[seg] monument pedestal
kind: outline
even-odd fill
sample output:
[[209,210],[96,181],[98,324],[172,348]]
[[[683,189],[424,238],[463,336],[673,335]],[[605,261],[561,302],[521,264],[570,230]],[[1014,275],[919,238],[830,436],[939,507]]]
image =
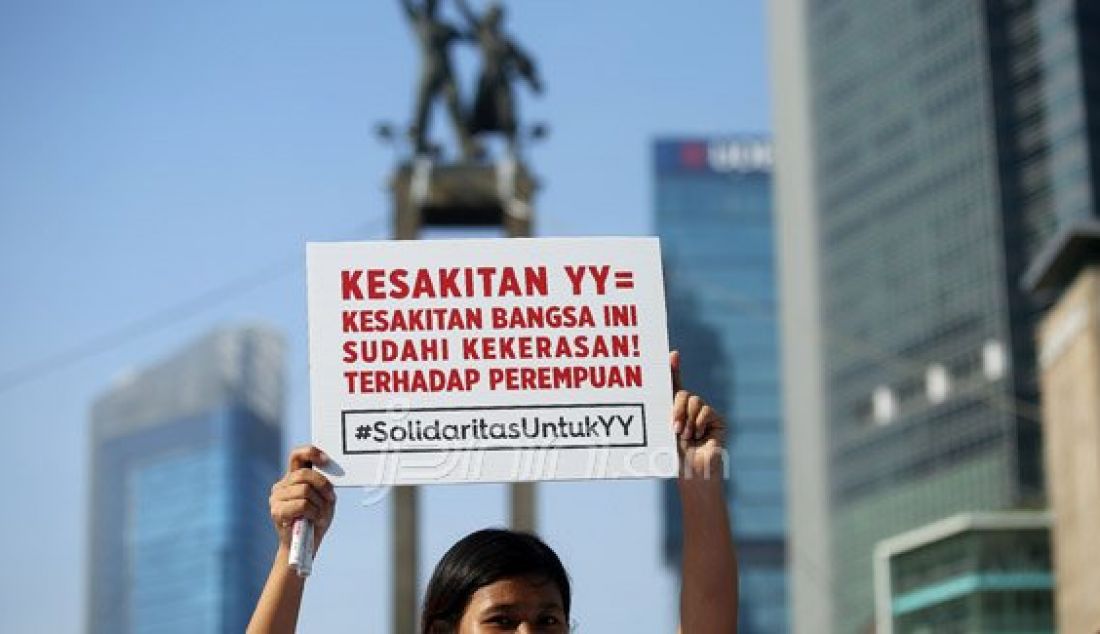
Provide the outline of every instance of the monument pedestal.
[[396,238],[401,239],[416,239],[421,229],[427,227],[461,228],[478,227],[502,227],[508,237],[530,237],[533,218],[532,201],[538,185],[522,162],[480,163],[434,163],[426,158],[398,165],[390,184],[394,202],[396,221]]
[[[533,198],[539,185],[521,161],[504,161],[497,163],[436,163],[425,157],[399,164],[390,181],[395,217],[395,238],[401,240],[418,239],[422,228],[457,228],[500,227],[508,237],[530,237],[533,226]],[[418,508],[416,487],[395,487],[394,504],[394,633],[405,634],[416,631],[418,608],[416,593],[418,560]],[[511,528],[531,532],[536,529],[536,495],[534,483],[514,483],[510,488]]]

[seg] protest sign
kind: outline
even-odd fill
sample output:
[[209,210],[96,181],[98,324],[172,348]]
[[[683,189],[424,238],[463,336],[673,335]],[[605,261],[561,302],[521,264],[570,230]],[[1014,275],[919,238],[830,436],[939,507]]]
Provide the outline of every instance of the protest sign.
[[676,471],[675,441],[670,427],[671,393],[666,320],[659,244],[655,238],[577,238],[310,243],[307,250],[312,441],[333,459],[325,471],[337,486],[672,476]]

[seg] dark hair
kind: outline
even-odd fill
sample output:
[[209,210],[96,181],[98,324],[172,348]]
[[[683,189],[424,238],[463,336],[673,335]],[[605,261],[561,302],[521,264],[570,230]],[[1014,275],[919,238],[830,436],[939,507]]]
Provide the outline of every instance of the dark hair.
[[501,529],[484,529],[470,534],[453,545],[437,564],[428,586],[421,617],[421,634],[438,634],[455,630],[473,594],[479,589],[502,579],[533,576],[554,583],[560,591],[564,613],[568,619],[570,607],[570,587],[566,572],[556,553],[538,537],[532,534]]

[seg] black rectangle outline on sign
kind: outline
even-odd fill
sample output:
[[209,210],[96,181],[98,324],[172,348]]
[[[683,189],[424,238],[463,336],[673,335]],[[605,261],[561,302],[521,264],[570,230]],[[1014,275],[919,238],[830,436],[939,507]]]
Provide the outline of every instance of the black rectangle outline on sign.
[[491,447],[425,448],[375,450],[358,450],[352,451],[348,449],[347,426],[347,414],[394,413],[394,409],[345,410],[341,411],[341,435],[344,455],[415,453],[435,453],[451,451],[511,451],[561,449],[635,448],[648,446],[648,429],[646,423],[644,403],[587,403],[576,405],[547,405],[511,406],[478,406],[456,407],[414,408],[401,411],[410,413],[418,412],[494,410],[568,409],[580,409],[600,407],[636,407],[640,410],[643,434],[642,442],[604,444],[598,445],[547,445]]

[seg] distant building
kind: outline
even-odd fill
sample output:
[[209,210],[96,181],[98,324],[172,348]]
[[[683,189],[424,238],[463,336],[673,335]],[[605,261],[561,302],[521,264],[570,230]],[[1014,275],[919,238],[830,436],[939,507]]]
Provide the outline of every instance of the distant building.
[[960,512],[1044,506],[1040,412],[1034,330],[1040,306],[1023,288],[1022,275],[1050,237],[1075,220],[1096,215],[1098,78],[1099,4],[1080,0],[986,0],[978,3],[937,0],[801,0],[775,4],[772,19],[778,215],[781,256],[787,457],[791,466],[792,616],[798,632],[853,634],[865,632],[872,622],[871,545],[881,540]]
[[1041,69],[1045,77],[1043,97],[1049,146],[1047,198],[1057,220],[1058,229],[1031,264],[1026,282],[1042,301],[1052,303],[1038,329],[1040,371],[1042,380],[1045,457],[1048,497],[1055,520],[1053,541],[1057,579],[1056,620],[1060,632],[1100,632],[1100,570],[1096,564],[1097,528],[1100,524],[1100,3],[1088,0],[1045,0],[1038,3],[1037,16],[1041,38]]
[[269,488],[280,472],[282,445],[282,400],[283,345],[279,336],[259,327],[215,331],[170,358],[124,379],[96,400],[92,413],[92,430],[88,629],[89,634],[146,634],[175,632],[238,633],[244,630],[267,573],[276,542],[267,511]]
[[1054,561],[1057,578],[1057,624],[1060,632],[1100,633],[1100,568],[1097,564],[1097,537],[1100,524],[1100,220],[1083,221],[1059,236],[1037,261],[1027,277],[1032,290],[1041,295],[1052,294],[1055,301],[1038,328],[1039,356],[1042,377],[1045,460],[1048,497],[1056,521],[1053,528]]
[[[741,573],[741,630],[742,634],[787,632],[786,525],[778,376],[778,356],[771,192],[771,147],[769,139],[755,136],[659,139],[655,145],[656,230],[661,239],[665,266],[671,346],[682,351],[684,379],[728,418],[732,431],[729,441],[731,471],[728,489]],[[670,565],[678,567],[682,544],[682,529],[674,482],[667,483],[665,493],[665,555]]]
[[939,632],[958,632],[1055,634],[1050,544],[1050,516],[1041,512],[1009,512],[1005,513],[969,513],[951,517],[880,542],[875,550],[876,634],[921,634]]

